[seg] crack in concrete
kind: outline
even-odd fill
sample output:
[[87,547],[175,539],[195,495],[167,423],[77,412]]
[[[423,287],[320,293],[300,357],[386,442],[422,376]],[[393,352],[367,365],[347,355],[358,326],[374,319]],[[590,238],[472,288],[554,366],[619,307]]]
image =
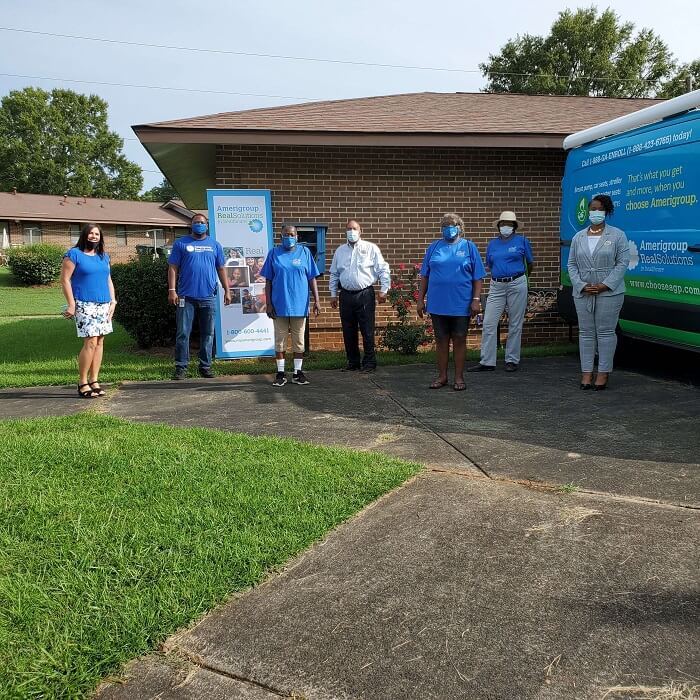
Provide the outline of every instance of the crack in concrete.
[[481,465],[464,452],[447,438],[430,427],[419,417],[401,402],[388,390],[377,382],[375,378],[371,376],[370,381],[375,387],[381,391],[386,392],[386,396],[419,425],[425,430],[430,433],[449,446],[466,460],[468,464],[479,470],[486,478],[491,479],[493,478]]
[[303,700],[303,697],[295,693],[290,694],[274,687],[218,667],[209,663],[204,659],[198,655],[185,649],[178,647],[171,649],[166,653],[193,665],[199,669],[207,671],[220,677],[225,678],[256,687],[282,698],[294,698],[298,700]]

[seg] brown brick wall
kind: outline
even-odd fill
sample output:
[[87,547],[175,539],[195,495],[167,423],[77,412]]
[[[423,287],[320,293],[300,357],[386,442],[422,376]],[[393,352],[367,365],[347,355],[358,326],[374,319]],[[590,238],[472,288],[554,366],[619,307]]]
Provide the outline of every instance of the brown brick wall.
[[[559,279],[559,237],[558,228],[561,181],[565,159],[563,151],[531,149],[483,149],[387,148],[223,145],[217,148],[217,187],[225,188],[270,189],[276,237],[282,222],[300,220],[328,225],[327,270],[336,247],[345,241],[345,222],[350,217],[359,219],[366,239],[378,244],[393,269],[401,262],[420,262],[428,243],[439,236],[439,219],[444,212],[455,211],[463,217],[468,235],[484,254],[488,239],[495,234],[494,220],[503,209],[514,209],[522,222],[522,230],[531,240],[536,260],[530,288],[548,294],[545,305],[526,322],[525,342],[542,343],[568,338],[568,328],[563,326],[554,312],[546,310]],[[342,347],[337,313],[329,307],[327,273],[318,281],[322,300],[322,315],[311,323],[311,343],[313,347]],[[386,308],[379,307],[378,326],[393,318]],[[470,345],[478,344],[478,334],[473,334]]]
[[[119,263],[126,262],[136,255],[136,245],[153,245],[153,239],[145,237],[145,231],[152,226],[126,226],[127,240],[127,245],[117,244],[116,225],[107,224],[102,226],[106,249],[110,256],[112,263]],[[9,221],[9,233],[11,245],[22,244],[24,240],[24,231],[26,227],[40,225],[42,230],[42,242],[56,244],[68,249],[74,245],[71,241],[69,222],[65,222]],[[164,228],[164,235],[166,242],[172,242],[177,228]],[[186,232],[186,227],[181,230]]]

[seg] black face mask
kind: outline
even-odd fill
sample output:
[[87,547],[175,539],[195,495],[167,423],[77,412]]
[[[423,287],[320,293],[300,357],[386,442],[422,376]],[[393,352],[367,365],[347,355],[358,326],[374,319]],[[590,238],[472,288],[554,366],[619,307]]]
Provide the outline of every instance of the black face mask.
[[85,246],[86,250],[92,251],[96,249],[98,245],[98,242],[91,241],[87,240],[89,241],[86,241]]

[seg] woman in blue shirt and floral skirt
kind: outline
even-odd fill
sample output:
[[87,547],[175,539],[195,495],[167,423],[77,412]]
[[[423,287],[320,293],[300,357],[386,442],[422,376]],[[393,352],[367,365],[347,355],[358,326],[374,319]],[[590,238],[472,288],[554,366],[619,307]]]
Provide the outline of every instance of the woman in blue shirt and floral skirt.
[[480,363],[466,371],[492,371],[496,368],[497,344],[497,327],[505,309],[508,314],[508,332],[505,357],[505,371],[510,372],[518,371],[519,366],[522,329],[527,305],[528,294],[527,275],[532,268],[533,256],[529,240],[521,234],[517,234],[518,222],[515,213],[511,211],[503,211],[496,223],[498,235],[488,243],[486,255],[486,267],[491,273],[491,280],[484,315],[482,334]]
[[482,260],[474,243],[461,237],[464,227],[462,219],[453,213],[443,215],[441,222],[442,239],[430,244],[425,254],[420,273],[421,277],[417,307],[418,316],[422,318],[426,309],[431,317],[436,340],[438,376],[430,385],[430,389],[440,389],[448,383],[448,366],[450,340],[453,347],[455,370],[453,389],[462,392],[466,387],[463,376],[466,347],[466,338],[471,315],[479,314],[482,283],[485,272]]
[[78,394],[83,398],[95,398],[105,394],[98,380],[102,361],[104,336],[112,332],[112,319],[116,304],[115,293],[111,277],[109,256],[105,253],[103,235],[99,224],[89,223],[83,226],[77,244],[64,255],[61,273],[61,282],[67,305],[64,316],[75,319],[78,337],[83,338],[83,346],[78,357],[79,373]]

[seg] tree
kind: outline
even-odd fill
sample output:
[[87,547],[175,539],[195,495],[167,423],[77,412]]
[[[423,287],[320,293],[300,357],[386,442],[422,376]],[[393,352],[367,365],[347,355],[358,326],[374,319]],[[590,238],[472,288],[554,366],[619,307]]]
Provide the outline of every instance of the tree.
[[634,35],[634,26],[632,22],[621,23],[616,13],[608,8],[599,15],[595,7],[573,11],[561,11],[548,36],[544,37],[527,34],[508,41],[498,55],[489,55],[489,61],[478,66],[488,81],[485,92],[507,92],[533,94],[580,95],[615,97],[643,97],[656,94],[672,73],[676,64],[667,46],[652,30],[642,29]]
[[86,96],[70,90],[55,89],[50,92],[30,87],[19,91],[12,91],[0,101],[0,190],[16,189],[30,193],[136,199],[143,183],[141,169],[122,154],[123,140],[107,126],[107,103],[96,95]]
[[145,201],[166,203],[172,199],[178,199],[179,195],[167,179],[168,178],[163,178],[162,182],[158,185],[146,191],[141,195],[141,199]]
[[683,64],[669,81],[665,83],[659,95],[660,97],[669,98],[678,96],[688,92],[688,78],[690,76],[693,89],[700,89],[700,58],[687,64]]

